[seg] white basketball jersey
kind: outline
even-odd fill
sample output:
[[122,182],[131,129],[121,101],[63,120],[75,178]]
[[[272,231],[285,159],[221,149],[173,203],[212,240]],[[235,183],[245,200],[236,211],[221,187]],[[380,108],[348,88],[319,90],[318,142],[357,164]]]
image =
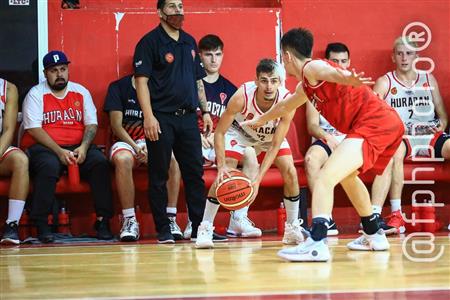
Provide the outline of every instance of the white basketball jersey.
[[[271,142],[277,126],[279,122],[279,119],[273,120],[258,128],[254,129],[248,126],[240,126],[240,122],[253,119],[255,116],[259,116],[264,114],[257,105],[256,101],[257,85],[253,82],[248,82],[243,84],[245,99],[244,107],[242,112],[236,114],[231,128],[236,131],[242,136],[252,143],[262,143]],[[285,88],[280,86],[275,99],[273,105],[284,99],[289,95],[289,91]]]
[[430,87],[428,76],[425,72],[418,72],[415,83],[410,88],[405,85],[396,77],[395,72],[389,72],[385,75],[389,81],[389,90],[384,100],[392,107],[395,109],[404,123],[424,123],[432,121],[435,119],[435,113],[433,99]]
[[0,134],[2,133],[3,127],[3,117],[5,109],[6,99],[6,93],[7,83],[5,79],[0,78]]

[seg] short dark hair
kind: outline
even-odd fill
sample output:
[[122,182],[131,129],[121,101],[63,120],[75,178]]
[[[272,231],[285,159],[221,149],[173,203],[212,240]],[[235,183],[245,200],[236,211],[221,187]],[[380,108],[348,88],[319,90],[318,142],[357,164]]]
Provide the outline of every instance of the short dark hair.
[[281,45],[283,50],[291,50],[296,57],[300,59],[311,58],[312,50],[314,39],[312,33],[308,29],[304,28],[293,28],[287,32],[283,35],[281,41]]
[[157,3],[157,9],[163,9],[163,8],[165,4],[165,0],[158,0]]
[[272,59],[266,58],[264,58],[260,60],[256,68],[256,76],[258,77],[260,73],[268,73],[270,74],[275,72],[276,74],[278,65],[277,62]]
[[329,43],[326,48],[325,52],[325,56],[328,60],[330,56],[330,52],[340,53],[344,52],[348,52],[347,53],[350,58],[350,52],[348,48],[345,44],[338,42],[334,42],[336,43]]
[[218,49],[223,50],[224,46],[223,41],[216,35],[212,34],[208,34],[201,38],[198,45],[200,51],[209,51]]

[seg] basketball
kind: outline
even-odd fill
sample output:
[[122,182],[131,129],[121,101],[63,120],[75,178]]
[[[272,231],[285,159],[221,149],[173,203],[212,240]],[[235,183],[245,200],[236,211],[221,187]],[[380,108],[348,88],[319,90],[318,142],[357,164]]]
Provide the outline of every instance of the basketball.
[[248,205],[251,198],[253,194],[253,188],[250,180],[242,171],[234,170],[230,172],[229,171],[230,177],[225,178],[217,187],[216,190],[216,196],[220,204],[225,208],[229,210],[235,210],[239,209]]

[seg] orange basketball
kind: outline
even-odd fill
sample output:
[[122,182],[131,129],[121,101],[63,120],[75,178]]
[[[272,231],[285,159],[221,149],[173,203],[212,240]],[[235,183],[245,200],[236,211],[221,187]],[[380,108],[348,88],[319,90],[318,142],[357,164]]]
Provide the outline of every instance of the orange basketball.
[[226,178],[217,186],[216,191],[216,195],[217,199],[221,205],[227,209],[231,210],[235,210],[239,209],[248,205],[251,198],[253,194],[253,188],[250,179],[243,173],[237,170],[232,170],[234,171],[229,172],[231,177]]

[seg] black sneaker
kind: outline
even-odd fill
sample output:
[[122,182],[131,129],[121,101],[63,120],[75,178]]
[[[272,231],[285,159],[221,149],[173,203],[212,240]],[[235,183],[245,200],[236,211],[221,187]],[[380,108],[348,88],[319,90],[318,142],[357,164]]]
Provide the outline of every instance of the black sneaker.
[[173,235],[168,231],[164,231],[157,234],[157,242],[161,244],[171,244],[175,243],[175,239]]
[[175,240],[182,240],[184,239],[183,234],[180,228],[176,222],[176,218],[174,217],[168,217],[169,221],[169,224],[171,233]]
[[0,243],[5,244],[13,244],[17,245],[20,244],[20,241],[18,233],[18,226],[17,221],[13,221],[8,224],[5,224],[3,236],[0,242]]
[[382,217],[378,214],[377,213],[379,226],[384,231],[385,235],[389,235],[396,234],[398,229],[392,226],[387,225]]
[[228,241],[228,238],[226,236],[220,235],[215,232],[213,232],[213,242],[223,242]]
[[339,232],[336,225],[335,221],[332,219],[331,218],[328,226],[327,235],[328,236],[334,236],[339,234]]
[[101,221],[97,220],[94,227],[97,232],[97,236],[96,234],[97,239],[102,240],[109,240],[113,239],[113,235],[111,232],[109,223],[109,219],[108,219],[104,217],[103,218]]
[[37,229],[38,239],[43,243],[53,243],[54,241],[54,237],[49,225],[44,221],[45,222],[37,222],[36,227],[37,225]]

